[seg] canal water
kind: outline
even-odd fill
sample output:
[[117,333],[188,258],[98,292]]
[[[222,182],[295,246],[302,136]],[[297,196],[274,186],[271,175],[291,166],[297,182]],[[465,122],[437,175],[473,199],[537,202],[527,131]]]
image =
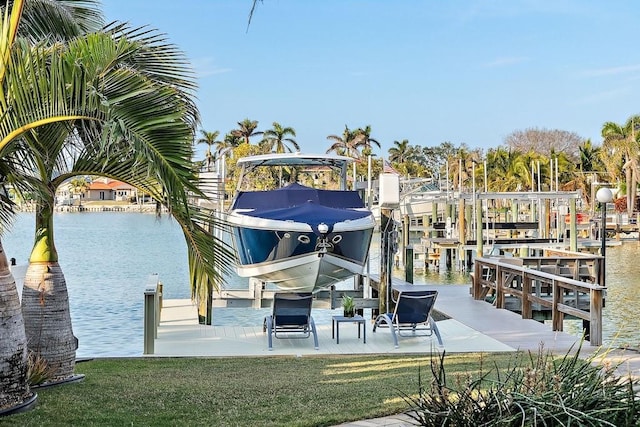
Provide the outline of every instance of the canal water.
[[[143,349],[143,293],[149,275],[157,272],[164,286],[164,299],[190,298],[186,244],[179,226],[167,216],[158,219],[152,214],[112,212],[85,212],[81,213],[57,213],[54,220],[56,245],[60,264],[66,277],[74,332],[79,339],[77,357],[140,356]],[[608,291],[604,314],[603,341],[607,344],[640,348],[640,249],[637,242],[629,242],[607,249],[607,279]],[[3,246],[9,258],[16,258],[18,265],[26,265],[33,242],[34,214],[23,213],[18,215],[12,228],[6,231],[2,237]],[[227,308],[214,310],[214,324],[259,325],[269,309],[249,309]],[[414,283],[469,286],[470,280],[468,274],[455,271],[429,271],[414,274]],[[329,323],[332,312],[328,310],[313,310],[316,323]],[[372,272],[377,273],[379,237],[376,233],[372,250]],[[565,322],[566,332],[581,334],[581,322]],[[245,278],[229,277],[229,287],[248,286]],[[398,270],[393,274],[402,278],[405,272]]]

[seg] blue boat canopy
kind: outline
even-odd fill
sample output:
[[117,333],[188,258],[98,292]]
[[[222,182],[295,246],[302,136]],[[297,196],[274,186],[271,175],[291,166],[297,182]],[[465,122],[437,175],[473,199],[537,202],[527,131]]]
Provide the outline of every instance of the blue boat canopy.
[[359,219],[372,215],[369,211],[353,210],[364,207],[362,200],[356,191],[340,191],[316,189],[295,182],[285,187],[276,190],[243,192],[239,193],[231,209],[254,209],[242,214],[250,216],[285,221],[290,220],[309,224],[316,234],[320,234],[317,226],[321,223],[327,224],[331,233],[336,222]]
[[364,204],[358,193],[354,191],[330,190],[326,190],[309,187],[297,183],[293,183],[289,185],[275,190],[265,191],[252,191],[240,192],[237,196],[231,209],[254,209],[259,210],[268,209],[291,208],[302,204],[306,202],[313,202],[328,207],[344,209],[351,208],[363,208]]

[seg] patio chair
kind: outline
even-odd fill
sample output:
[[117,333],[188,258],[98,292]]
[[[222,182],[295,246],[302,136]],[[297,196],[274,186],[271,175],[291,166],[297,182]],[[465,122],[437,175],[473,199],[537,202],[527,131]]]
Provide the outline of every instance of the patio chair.
[[[431,316],[431,312],[434,306],[438,292],[434,290],[427,290],[422,286],[403,286],[398,295],[393,313],[388,313],[377,316],[373,326],[373,332],[375,333],[377,327],[389,327],[394,343],[395,348],[399,347],[398,340],[398,336],[413,336],[420,335],[431,336],[435,333],[440,347],[443,346],[442,339],[436,323]],[[417,331],[424,331],[418,334]]]
[[312,299],[312,293],[275,293],[273,301],[272,314],[265,317],[262,330],[268,334],[268,349],[273,351],[273,337],[280,338],[308,338],[313,334],[315,350],[319,348],[315,324],[311,315]]

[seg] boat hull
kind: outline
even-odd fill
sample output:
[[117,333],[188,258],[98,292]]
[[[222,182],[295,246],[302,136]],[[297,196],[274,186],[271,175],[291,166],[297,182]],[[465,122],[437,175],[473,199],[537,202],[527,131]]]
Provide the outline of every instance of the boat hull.
[[237,272],[242,277],[252,277],[265,282],[274,284],[281,292],[315,292],[328,287],[335,283],[349,278],[356,274],[363,274],[363,266],[340,258],[330,254],[311,253],[306,255],[299,256],[253,265],[237,266]]
[[344,224],[335,224],[332,231],[325,236],[318,236],[308,224],[258,219],[235,213],[228,217],[236,250],[237,260],[236,271],[239,276],[256,278],[261,281],[274,284],[280,291],[311,292],[318,291],[357,274],[362,274],[368,257],[371,240],[375,223],[372,216]]

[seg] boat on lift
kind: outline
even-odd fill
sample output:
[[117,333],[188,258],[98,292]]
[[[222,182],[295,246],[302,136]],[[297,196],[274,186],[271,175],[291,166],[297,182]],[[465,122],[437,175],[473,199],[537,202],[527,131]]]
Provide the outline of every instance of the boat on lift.
[[357,274],[362,274],[368,257],[375,221],[371,211],[366,208],[358,192],[347,189],[348,166],[355,160],[349,157],[328,154],[320,155],[292,153],[253,156],[241,158],[236,164],[242,169],[237,191],[227,217],[236,253],[236,271],[240,277],[252,277],[264,282],[274,284],[280,291],[299,292],[315,292]]

